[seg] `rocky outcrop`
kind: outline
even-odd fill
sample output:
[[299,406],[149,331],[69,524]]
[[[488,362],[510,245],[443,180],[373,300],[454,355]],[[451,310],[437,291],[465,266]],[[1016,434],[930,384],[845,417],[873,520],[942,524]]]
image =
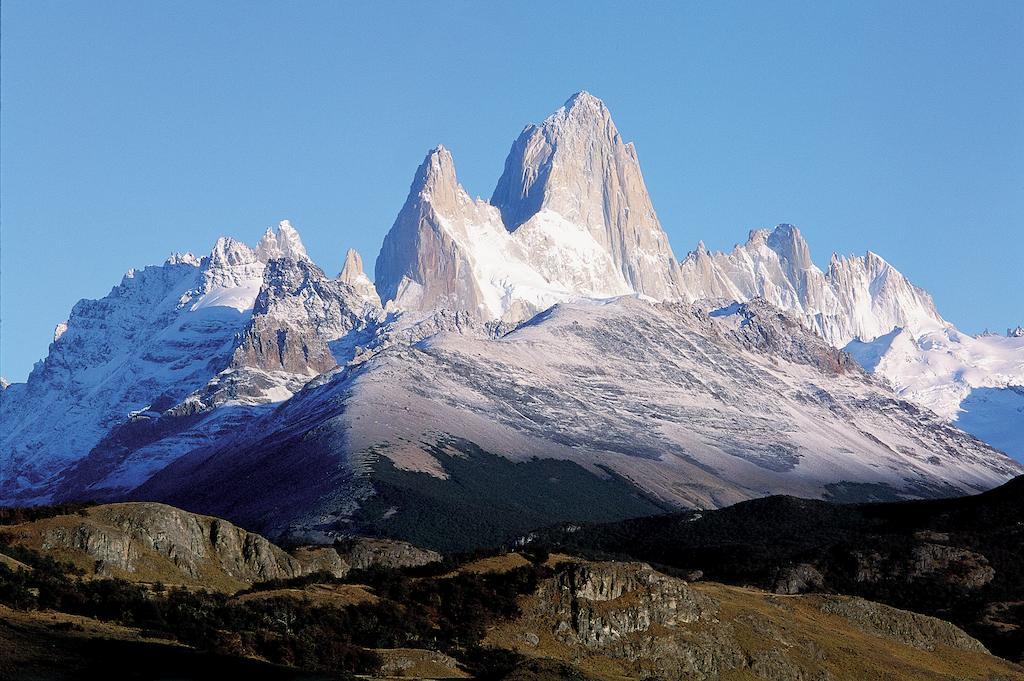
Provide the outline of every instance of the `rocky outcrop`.
[[307,257],[296,232],[280,246],[279,239],[263,249],[267,254],[284,256],[267,261],[262,285],[253,305],[251,320],[239,338],[228,367],[177,410],[186,409],[197,402],[206,408],[225,403],[258,404],[286,400],[312,378],[352,359],[358,346],[380,320],[380,301],[365,275],[354,270],[359,264],[358,255],[350,256],[349,283],[343,278],[330,279]]
[[433,551],[420,548],[406,542],[392,540],[371,538],[352,538],[335,544],[336,551],[352,569],[364,569],[374,566],[389,568],[398,568],[419,566],[441,560],[441,555]]
[[950,623],[937,618],[894,608],[886,605],[860,599],[841,597],[826,597],[821,606],[822,612],[839,615],[867,633],[897,641],[913,647],[931,651],[940,645],[962,651],[988,652],[981,643]]
[[[564,642],[599,649],[619,646],[629,634],[648,631],[654,626],[673,626],[712,617],[717,607],[711,600],[693,591],[683,582],[658,573],[643,563],[580,563],[570,567],[542,585],[539,596],[546,613],[555,620],[554,634]],[[627,657],[642,654],[640,650],[626,646],[618,652]]]
[[819,590],[824,584],[825,580],[823,574],[812,565],[805,563],[801,563],[781,570],[775,584],[774,591],[781,594],[797,594]]
[[854,561],[853,576],[856,582],[869,584],[882,582],[944,584],[958,591],[967,592],[979,589],[991,582],[995,576],[995,571],[984,555],[968,549],[939,542],[948,541],[949,537],[942,537],[940,533],[919,533],[914,542],[903,551],[857,550],[850,552]]
[[383,677],[390,678],[406,678],[413,679],[436,678],[452,679],[459,678],[469,678],[469,675],[462,671],[458,662],[455,658],[433,650],[405,648],[374,649],[374,652],[381,658],[381,665],[378,674]]
[[948,622],[858,599],[838,596],[777,596],[751,589],[705,583],[693,585],[656,572],[643,563],[576,562],[555,566],[556,575],[541,582],[535,594],[523,601],[520,619],[497,627],[488,634],[488,644],[509,648],[525,656],[553,658],[571,663],[583,673],[593,672],[603,678],[684,679],[753,678],[771,680],[863,678],[943,678],[943,674],[963,674],[963,669],[1008,669],[1012,667],[990,656],[981,644]]
[[92,507],[82,515],[59,516],[15,526],[7,530],[9,541],[73,561],[91,574],[104,577],[116,576],[138,581],[181,583],[230,590],[261,581],[290,578],[316,571],[327,571],[341,577],[348,567],[331,548],[308,549],[295,556],[290,555],[261,536],[244,530],[222,519],[194,514],[169,506],[153,503],[125,503]]

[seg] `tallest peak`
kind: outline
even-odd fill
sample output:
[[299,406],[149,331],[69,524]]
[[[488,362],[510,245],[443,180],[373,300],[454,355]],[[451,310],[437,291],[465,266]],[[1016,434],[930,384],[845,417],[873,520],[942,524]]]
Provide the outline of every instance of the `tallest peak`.
[[572,95],[565,103],[565,108],[570,109],[579,106],[598,107],[605,108],[604,102],[584,89]]
[[570,120],[595,120],[599,121],[610,120],[610,113],[603,101],[586,91],[580,91],[571,96],[559,111],[554,114],[549,120],[564,117]]

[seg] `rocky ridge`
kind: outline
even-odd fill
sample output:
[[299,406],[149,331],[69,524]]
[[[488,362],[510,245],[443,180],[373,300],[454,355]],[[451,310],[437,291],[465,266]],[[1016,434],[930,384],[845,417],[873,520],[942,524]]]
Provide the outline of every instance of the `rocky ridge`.
[[816,678],[873,678],[879,674],[899,678],[941,678],[962,664],[970,666],[988,656],[984,646],[948,622],[859,599],[836,596],[781,597],[712,584],[691,584],[656,572],[643,563],[574,562],[559,565],[555,576],[541,583],[535,595],[524,601],[520,618],[489,633],[488,642],[528,656],[570,661],[576,669],[599,678],[682,678],[705,679],[732,678],[785,679]]
[[319,572],[342,578],[352,569],[364,569],[374,566],[393,568],[422,565],[439,560],[441,555],[405,543],[380,539],[351,539],[339,546],[299,546],[288,553],[258,534],[246,531],[223,519],[190,513],[174,507],[156,503],[119,503],[90,507],[75,515],[64,515],[0,528],[3,543],[30,548],[75,564],[93,577],[117,577],[137,582],[158,582],[233,591],[264,581],[289,579]]

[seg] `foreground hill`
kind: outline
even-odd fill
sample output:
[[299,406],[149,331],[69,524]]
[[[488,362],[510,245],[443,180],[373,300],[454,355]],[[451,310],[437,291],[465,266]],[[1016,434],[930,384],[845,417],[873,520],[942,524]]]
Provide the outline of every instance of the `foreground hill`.
[[[336,553],[335,563],[364,567],[253,582],[238,589],[226,588],[225,574],[246,581],[225,567],[236,556],[215,538],[234,533],[266,562],[303,572],[312,550],[285,551],[223,522],[152,504],[121,504],[27,520],[8,513],[10,524],[0,535],[0,552],[13,559],[0,566],[0,673],[5,679],[75,679],[101,675],[137,678],[350,678],[354,673],[373,678],[590,679],[780,679],[807,678],[965,679],[1024,678],[1024,669],[989,654],[981,643],[948,622],[851,597],[830,595],[779,595],[760,590],[712,583],[689,583],[640,563],[592,561],[566,555],[496,553],[484,558],[449,559],[413,567],[381,567],[432,558],[395,545],[373,544],[361,553],[348,544],[317,550]],[[105,575],[105,564],[88,571],[60,558],[80,559],[117,543],[117,536],[148,537],[134,558],[152,567],[164,560],[161,575],[188,577],[198,556],[205,568],[173,589],[152,581],[154,570],[118,568],[119,579]],[[175,527],[199,527],[188,549],[167,533]],[[68,534],[90,537],[82,541],[62,539]]]
[[424,564],[441,558],[438,554],[400,542],[375,539],[355,539],[333,546],[297,547],[288,553],[256,533],[248,532],[222,519],[190,513],[158,503],[120,503],[106,505],[77,507],[71,512],[49,513],[47,507],[10,514],[0,526],[0,542],[8,547],[6,553],[0,545],[0,555],[12,559],[23,551],[40,552],[53,559],[67,564],[87,578],[128,580],[132,582],[207,589],[231,593],[260,582],[292,579],[320,572],[340,578],[353,569],[365,569],[373,565],[395,567]]
[[648,561],[675,574],[700,575],[704,579],[757,587],[781,593],[826,592],[852,594],[940,617],[958,623],[1000,655],[1024,661],[1024,489],[1024,475],[996,489],[974,496],[941,500],[845,505],[788,497],[768,497],[713,511],[693,511],[599,525],[562,527],[533,534],[530,540],[565,551],[587,555]]

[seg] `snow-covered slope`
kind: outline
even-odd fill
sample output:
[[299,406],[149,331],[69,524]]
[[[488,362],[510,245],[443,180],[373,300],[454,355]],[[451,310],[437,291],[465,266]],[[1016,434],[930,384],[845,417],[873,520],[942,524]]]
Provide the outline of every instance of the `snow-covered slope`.
[[[800,317],[806,325],[837,347],[845,348],[866,369],[886,378],[901,398],[914,402],[954,422],[962,412],[960,405],[975,389],[1024,386],[1024,340],[987,335],[975,338],[959,331],[940,316],[929,294],[909,282],[898,270],[874,253],[846,258],[833,254],[828,270],[824,273],[812,263],[809,247],[796,227],[782,224],[773,230],[752,230],[747,242],[728,253],[711,253],[701,245],[684,259],[681,267],[683,286],[687,299],[722,298],[744,301],[759,297]],[[972,417],[960,423],[983,439],[992,431],[991,418],[981,418],[977,411],[987,408],[976,402]],[[1014,419],[1015,413],[1002,410],[999,417],[1010,421],[999,429],[1024,435],[1024,420]],[[1024,457],[1023,450],[1016,448],[1011,453]],[[1011,441],[1002,435],[1000,443]]]
[[210,255],[199,261],[189,256],[169,259],[164,265],[128,271],[120,285],[100,300],[83,300],[76,304],[62,333],[52,342],[48,356],[35,367],[26,383],[12,385],[0,396],[0,498],[9,502],[47,498],[46,484],[70,462],[85,455],[112,427],[128,418],[130,412],[169,407],[204,384],[229,362],[236,334],[244,329],[262,280],[263,265],[246,245],[221,238]]
[[868,342],[853,340],[844,348],[866,368],[886,378],[900,396],[926,407],[968,431],[1015,456],[1024,459],[1024,414],[1021,393],[1024,388],[1024,338],[987,335],[972,337],[949,326],[942,329],[915,334],[899,328]]
[[[460,505],[482,501],[476,496],[491,495],[496,508],[506,501],[488,481],[507,476],[509,486],[545,460],[558,461],[583,475],[620,482],[667,508],[683,505],[718,506],[774,492],[841,499],[962,493],[988,488],[1022,471],[1019,465],[929,413],[899,400],[846,356],[764,302],[713,309],[675,304],[654,304],[628,297],[604,302],[580,302],[556,306],[510,333],[496,338],[474,328],[436,334],[413,344],[394,344],[359,365],[313,382],[288,402],[227,441],[183,458],[143,486],[136,495],[221,514],[274,535],[371,525],[384,532],[450,505],[432,491],[429,504],[421,499],[422,490],[449,484]],[[568,505],[576,493],[566,470],[561,477],[535,481]],[[248,489],[252,481],[274,480],[283,497],[268,500]]]
[[[172,256],[164,265],[131,272],[104,299],[79,301],[67,322],[59,325],[47,358],[36,367],[26,383],[13,385],[0,396],[0,502],[46,501],[55,490],[68,488],[65,479],[79,462],[88,460],[91,476],[123,464],[126,448],[138,448],[141,441],[182,439],[166,445],[161,455],[135,456],[137,469],[119,474],[135,484],[189,448],[186,443],[205,442],[225,424],[225,414],[219,414],[191,437],[178,432],[186,425],[195,429],[195,414],[221,404],[253,407],[286,399],[312,377],[350,358],[354,337],[376,323],[381,311],[373,288],[358,291],[344,282],[328,279],[307,257],[297,232],[285,220],[275,232],[268,230],[255,249],[226,237],[218,240],[211,254],[200,260],[190,254]],[[151,423],[165,413],[190,416],[173,427]]]

